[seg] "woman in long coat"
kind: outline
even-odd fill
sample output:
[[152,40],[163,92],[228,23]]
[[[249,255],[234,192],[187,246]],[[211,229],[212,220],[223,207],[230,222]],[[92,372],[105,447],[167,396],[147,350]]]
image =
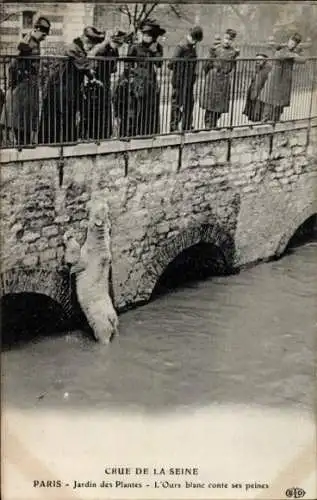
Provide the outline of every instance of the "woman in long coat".
[[35,141],[39,123],[39,104],[40,70],[41,66],[39,57],[40,53],[40,44],[46,37],[49,33],[50,27],[50,23],[45,17],[39,17],[30,33],[26,34],[18,45],[18,54],[12,61],[9,67],[8,74],[8,79],[9,87],[6,94],[5,101],[1,114],[0,122],[4,137],[4,144],[8,139],[10,144],[25,145],[29,145]]
[[[104,34],[93,27],[86,27],[81,37],[74,39],[72,43],[66,47],[63,58],[58,60],[55,67],[51,70],[42,109],[41,124],[39,134],[39,142],[52,144],[56,143],[73,142],[77,141],[80,136],[77,117],[81,114],[81,121],[82,119],[84,106],[84,88],[85,76],[91,85],[102,86],[101,82],[95,78],[94,64],[93,60],[88,58],[88,53],[97,43],[101,43],[104,39]],[[83,122],[81,122],[81,128],[83,128]]]
[[120,76],[114,89],[113,98],[113,105],[114,115],[117,131],[120,138],[129,137],[134,137],[138,135],[137,127],[138,119],[137,121],[138,103],[138,97],[134,87],[132,86],[131,81],[136,82],[137,75],[134,74],[134,70],[133,69],[128,72],[124,71]]
[[228,113],[230,104],[231,75],[235,65],[235,60],[239,54],[239,51],[233,47],[233,42],[236,37],[236,31],[228,29],[225,34],[222,43],[214,45],[210,50],[209,59],[204,67],[206,77],[205,84],[200,101],[200,105],[205,111],[205,128],[215,128],[219,119],[223,113]]
[[117,31],[111,36],[110,40],[106,40],[102,43],[97,45],[90,51],[89,56],[97,57],[95,70],[96,72],[96,78],[102,82],[102,87],[94,87],[86,90],[86,99],[84,109],[84,138],[98,140],[110,138],[113,132],[113,125],[111,76],[117,72],[117,62],[119,58],[119,48],[124,44],[126,37],[126,33],[122,31]]
[[264,103],[263,121],[278,121],[283,113],[284,108],[290,106],[292,83],[292,79],[293,67],[295,62],[304,63],[305,59],[300,54],[298,46],[301,41],[301,36],[297,33],[289,39],[289,40],[286,46],[280,46],[277,48],[269,75],[260,95],[260,101]]
[[243,114],[247,116],[250,121],[257,122],[261,121],[263,115],[264,105],[259,99],[260,94],[265,83],[267,79],[268,75],[271,70],[271,64],[267,60],[267,55],[260,53],[256,55],[255,72],[251,80],[250,84],[248,88],[246,102]]
[[[155,21],[148,22],[141,27],[142,41],[130,46],[127,53],[128,61],[126,64],[125,71],[128,77],[131,88],[127,95],[132,94],[134,106],[134,119],[135,125],[132,125],[132,129],[138,135],[144,136],[148,135],[159,134],[160,128],[160,92],[157,77],[157,68],[162,67],[162,61],[158,60],[152,61],[153,58],[163,58],[163,48],[157,41],[158,37],[164,34],[165,30],[160,27]],[[132,106],[127,103],[127,108]]]

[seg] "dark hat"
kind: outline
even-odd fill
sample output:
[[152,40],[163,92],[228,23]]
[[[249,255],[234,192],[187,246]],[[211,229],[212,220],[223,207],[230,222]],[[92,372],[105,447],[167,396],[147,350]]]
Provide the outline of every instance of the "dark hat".
[[34,28],[44,33],[49,34],[51,24],[49,20],[46,18],[42,16],[38,17],[34,24]]
[[141,26],[140,27],[140,31],[143,33],[152,32],[152,28],[149,24],[145,24]]
[[190,30],[190,34],[193,40],[197,42],[201,42],[203,39],[203,31],[201,27],[199,26],[195,26]]
[[294,41],[299,44],[302,40],[302,36],[298,33],[294,33],[296,34],[293,34],[290,38]]
[[87,26],[89,27],[84,28],[83,35],[87,37],[90,41],[97,44],[102,42],[105,38],[105,32],[101,31],[96,28],[92,26]]
[[149,19],[142,23],[140,27],[140,31],[143,33],[148,33],[155,37],[161,36],[165,34],[166,30],[160,26],[158,22],[155,20]]
[[237,32],[235,30],[231,29],[227,29],[225,33],[225,34],[229,35],[230,39],[233,40],[236,38],[237,34]]
[[127,33],[123,31],[119,30],[116,30],[111,36],[111,40],[115,42],[115,43],[122,44],[126,41],[127,35]]

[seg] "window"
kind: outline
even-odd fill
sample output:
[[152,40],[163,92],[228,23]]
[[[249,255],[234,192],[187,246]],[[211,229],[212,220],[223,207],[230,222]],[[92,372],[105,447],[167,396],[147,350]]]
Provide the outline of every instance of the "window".
[[22,14],[22,29],[25,30],[31,29],[33,26],[33,22],[35,14],[35,12],[33,11],[23,11]]

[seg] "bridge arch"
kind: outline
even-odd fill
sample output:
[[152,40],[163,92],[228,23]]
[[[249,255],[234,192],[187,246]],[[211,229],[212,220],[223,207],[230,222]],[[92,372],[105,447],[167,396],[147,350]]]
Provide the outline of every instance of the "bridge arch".
[[165,270],[181,253],[190,248],[201,243],[210,244],[217,249],[222,258],[225,267],[227,271],[233,270],[235,248],[233,236],[218,224],[205,224],[198,226],[191,226],[181,231],[176,235],[165,240],[163,244],[158,245],[154,254],[149,262],[144,264],[145,270],[143,277],[138,286],[137,295],[143,301],[148,301],[151,297],[155,287],[158,281]]
[[1,310],[1,314],[2,346],[3,350],[21,345],[42,337],[51,337],[58,336],[67,329],[68,323],[64,310],[61,304],[52,299],[47,295],[31,292],[8,293],[0,298]]
[[317,213],[317,199],[311,203],[295,217],[291,219],[288,223],[285,231],[282,237],[279,242],[276,252],[277,257],[281,256],[285,250],[289,242],[298,229],[304,222]]
[[66,319],[70,319],[72,314],[72,309],[71,286],[69,274],[67,270],[57,270],[46,268],[24,269],[26,268],[14,268],[1,273],[0,290],[0,299],[9,295],[23,294],[35,294],[45,296],[49,298],[61,306]]

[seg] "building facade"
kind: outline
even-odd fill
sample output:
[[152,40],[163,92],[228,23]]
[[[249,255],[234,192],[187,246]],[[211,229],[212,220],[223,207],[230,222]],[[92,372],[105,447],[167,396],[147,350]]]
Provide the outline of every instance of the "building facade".
[[78,3],[74,4],[56,3],[26,4],[18,3],[2,5],[1,9],[0,36],[1,47],[0,52],[1,55],[15,54],[17,43],[21,36],[31,28],[36,17],[40,15],[46,16],[51,22],[51,31],[50,35],[42,45],[42,50],[43,54],[50,53],[58,53],[63,45],[67,43],[80,34],[84,25],[92,24],[93,20],[93,4]]

